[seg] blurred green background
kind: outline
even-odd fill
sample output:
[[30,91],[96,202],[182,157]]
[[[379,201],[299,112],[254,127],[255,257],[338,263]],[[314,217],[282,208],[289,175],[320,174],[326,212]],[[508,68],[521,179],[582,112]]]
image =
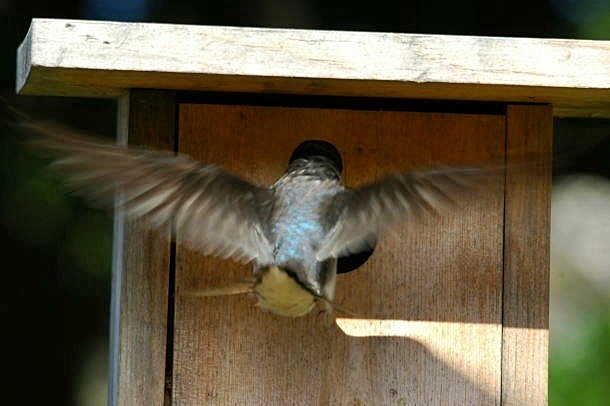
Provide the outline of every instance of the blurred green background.
[[[79,199],[69,195],[58,178],[45,169],[47,164],[19,147],[16,137],[7,126],[1,123],[0,160],[5,167],[0,173],[0,219],[6,259],[2,285],[3,347],[7,356],[7,369],[17,385],[26,383],[30,389],[16,393],[15,401],[2,400],[8,404],[48,404],[92,406],[106,403],[107,355],[112,229],[111,214],[90,209]],[[15,49],[25,35],[31,17],[49,17],[200,24],[447,34],[547,37],[610,40],[610,0],[516,0],[511,2],[430,0],[381,2],[280,0],[211,2],[188,0],[92,0],[28,1],[0,0],[0,95],[10,103],[40,118],[50,118],[100,136],[114,137],[115,104],[108,100],[14,96]],[[555,171],[552,210],[550,405],[609,405],[610,393],[610,131],[610,120],[556,119],[555,152],[567,157]]]

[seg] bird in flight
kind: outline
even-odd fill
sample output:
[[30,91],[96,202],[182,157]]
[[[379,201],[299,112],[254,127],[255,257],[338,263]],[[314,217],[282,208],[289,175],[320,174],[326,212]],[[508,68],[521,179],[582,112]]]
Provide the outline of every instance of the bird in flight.
[[224,293],[254,293],[259,307],[283,316],[297,317],[306,315],[320,302],[329,310],[333,307],[338,258],[370,249],[384,229],[405,220],[414,219],[456,206],[462,194],[471,192],[489,174],[490,170],[477,167],[458,167],[423,169],[389,175],[371,183],[353,188],[345,187],[341,178],[343,163],[339,152],[329,141],[309,140],[298,145],[290,157],[286,171],[271,186],[257,185],[210,163],[204,163],[174,152],[122,146],[77,133],[57,125],[23,120],[19,125],[31,135],[30,142],[40,151],[53,157],[52,167],[64,174],[67,182],[77,192],[104,207],[121,207],[128,217],[144,219],[152,228],[172,223],[186,244],[206,254],[252,264],[252,279],[234,286]]

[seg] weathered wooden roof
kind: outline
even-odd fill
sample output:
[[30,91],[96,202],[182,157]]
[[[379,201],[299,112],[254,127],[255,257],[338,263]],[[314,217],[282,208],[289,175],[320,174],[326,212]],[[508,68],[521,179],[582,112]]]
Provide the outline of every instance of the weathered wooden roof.
[[486,37],[250,28],[42,19],[34,19],[26,38],[18,49],[17,91],[24,94],[115,97],[127,88],[145,88],[354,96],[423,99],[552,103],[557,116],[610,117],[610,41]]

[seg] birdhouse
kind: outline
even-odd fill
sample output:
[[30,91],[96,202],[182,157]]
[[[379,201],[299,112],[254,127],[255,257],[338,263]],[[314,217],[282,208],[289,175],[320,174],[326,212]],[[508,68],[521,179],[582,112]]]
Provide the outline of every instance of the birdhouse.
[[[319,139],[332,143],[343,157],[343,183],[351,187],[375,180],[387,173],[431,166],[507,164],[501,177],[487,185],[484,195],[467,197],[461,209],[446,216],[409,222],[382,236],[370,257],[354,271],[337,276],[336,302],[350,311],[328,324],[316,311],[299,318],[281,317],[258,309],[248,296],[196,297],[187,293],[248,278],[250,267],[206,256],[182,243],[179,229],[172,240],[169,227],[153,232],[115,212],[112,302],[110,405],[450,405],[543,405],[547,403],[550,187],[553,117],[610,117],[610,42],[539,39],[266,29],[35,19],[18,53],[17,92],[24,94],[111,98],[118,100],[118,143],[175,151],[223,167],[253,182],[268,186],[284,172],[293,149],[304,140]],[[510,166],[533,158],[538,164]]]

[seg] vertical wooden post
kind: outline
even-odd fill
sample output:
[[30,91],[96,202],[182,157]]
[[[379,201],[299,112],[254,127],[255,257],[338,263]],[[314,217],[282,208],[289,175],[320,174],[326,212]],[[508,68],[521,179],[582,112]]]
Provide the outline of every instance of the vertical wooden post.
[[[140,223],[126,220],[119,209],[115,214],[112,293],[111,304],[111,340],[109,405],[163,405],[164,401],[167,332],[168,292],[171,257],[170,229],[151,231],[144,228]],[[127,142],[131,145],[143,145],[166,150],[175,150],[175,118],[176,100],[174,91],[133,90],[120,99],[118,117],[119,142]]]
[[541,161],[525,169],[520,164],[516,170],[508,170],[506,184],[504,264],[502,371],[502,405],[547,405],[548,366],[549,259],[549,248],[551,173],[550,157],[552,152],[552,105],[509,105],[507,109],[507,162],[520,162],[532,156]]

